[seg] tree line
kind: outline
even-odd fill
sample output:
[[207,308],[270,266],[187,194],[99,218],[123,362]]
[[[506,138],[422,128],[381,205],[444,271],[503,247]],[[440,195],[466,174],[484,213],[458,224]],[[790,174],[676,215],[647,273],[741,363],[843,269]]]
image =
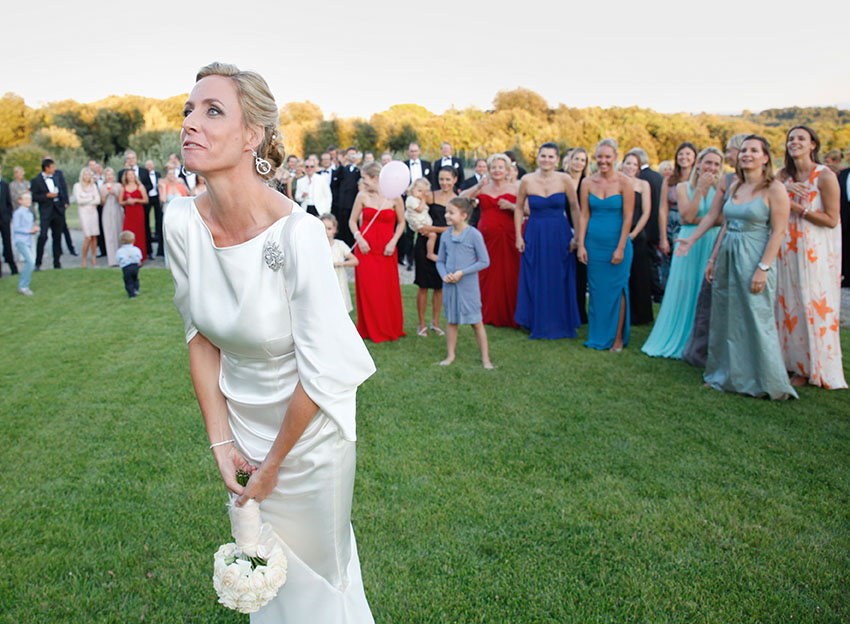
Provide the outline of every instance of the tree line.
[[[762,134],[770,141],[776,157],[781,157],[785,133],[795,124],[810,124],[820,135],[824,150],[850,147],[850,110],[822,107],[769,109],[756,113],[745,110],[741,115],[691,114],[666,114],[640,107],[574,108],[561,103],[553,108],[536,92],[522,88],[497,92],[489,110],[452,108],[438,115],[417,104],[397,104],[368,118],[326,118],[319,106],[311,102],[288,102],[281,109],[281,128],[287,152],[302,156],[323,151],[330,145],[355,145],[360,151],[389,152],[402,157],[410,141],[418,141],[426,158],[438,154],[440,143],[447,140],[469,167],[476,158],[511,149],[527,169],[534,161],[537,146],[544,141],[556,141],[563,148],[581,146],[591,149],[601,138],[614,137],[625,150],[638,145],[646,149],[653,164],[672,157],[679,143],[689,140],[701,147],[712,145],[722,148],[730,136],[741,132]],[[49,153],[71,174],[90,157],[120,168],[126,148],[134,149],[142,159],[151,158],[160,165],[171,152],[179,152],[179,131],[186,94],[160,100],[133,95],[113,96],[91,103],[62,100],[31,109],[19,95],[7,93],[0,100],[0,158],[7,176],[13,166],[22,165],[30,178],[37,173],[42,156]]]

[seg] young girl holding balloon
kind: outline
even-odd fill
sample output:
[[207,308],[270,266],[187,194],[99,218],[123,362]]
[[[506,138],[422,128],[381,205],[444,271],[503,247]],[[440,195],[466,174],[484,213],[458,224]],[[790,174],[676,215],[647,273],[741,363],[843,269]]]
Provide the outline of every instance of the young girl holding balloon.
[[363,167],[361,179],[365,188],[356,196],[349,222],[350,229],[355,239],[355,256],[359,262],[355,269],[355,284],[357,315],[357,329],[361,336],[376,342],[395,340],[404,335],[400,286],[397,265],[396,245],[404,230],[404,207],[400,195],[407,187],[410,176],[404,163],[397,163],[404,171],[405,179],[391,162],[387,167],[387,172],[383,172],[380,163],[372,162]]

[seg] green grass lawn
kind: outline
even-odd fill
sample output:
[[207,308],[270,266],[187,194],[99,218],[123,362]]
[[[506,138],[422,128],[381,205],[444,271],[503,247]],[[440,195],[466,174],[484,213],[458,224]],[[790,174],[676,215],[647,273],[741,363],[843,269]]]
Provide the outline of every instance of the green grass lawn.
[[[774,403],[716,392],[701,386],[701,371],[681,362],[647,358],[638,350],[650,328],[633,327],[631,346],[619,355],[583,349],[580,340],[530,341],[522,331],[488,328],[495,372],[481,368],[471,329],[462,327],[457,363],[447,369],[434,365],[446,353],[443,339],[415,337],[414,287],[403,287],[408,337],[392,343],[368,344],[379,371],[360,388],[358,407],[358,471],[353,513],[366,590],[377,622],[850,622],[850,393],[803,388],[800,401]],[[171,302],[172,286],[166,270],[142,269],[140,298],[127,300],[118,270],[72,270],[36,272],[31,299],[15,294],[16,279],[0,279],[1,467],[0,622],[248,622],[217,604],[211,581],[213,552],[230,537],[223,492],[193,395],[179,317]],[[843,349],[850,350],[850,332],[842,332]]]

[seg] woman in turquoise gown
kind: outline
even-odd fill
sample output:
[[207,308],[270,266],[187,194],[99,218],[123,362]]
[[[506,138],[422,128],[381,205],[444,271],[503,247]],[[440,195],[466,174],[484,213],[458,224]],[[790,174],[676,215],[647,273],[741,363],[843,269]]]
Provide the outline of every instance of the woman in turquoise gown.
[[599,142],[596,151],[597,173],[584,179],[581,189],[581,204],[589,209],[582,214],[578,244],[578,260],[587,264],[589,298],[588,321],[588,340],[584,343],[586,347],[602,350],[620,351],[629,342],[629,292],[628,287],[633,251],[629,235],[634,207],[634,191],[630,178],[614,170],[618,148],[616,140],[608,138]]
[[[719,229],[715,225],[694,244],[687,256],[673,256],[664,296],[658,316],[647,340],[641,350],[649,356],[681,359],[684,348],[689,339],[693,326],[700,287],[707,260],[711,253]],[[709,147],[700,152],[688,182],[679,183],[676,188],[679,211],[682,222],[679,234],[680,238],[686,238],[695,231],[702,218],[708,213],[716,191],[716,186],[724,157],[717,148]]]
[[[738,177],[722,210],[728,226],[719,250],[713,276],[709,270],[706,277],[713,277],[708,353],[704,377],[706,384],[719,390],[775,399],[797,398],[784,366],[774,315],[774,302],[776,294],[776,268],[772,266],[784,238],[790,211],[790,203],[783,185],[773,178],[769,144],[764,138],[752,134],[744,141],[739,154],[737,171]],[[682,241],[676,251],[677,256],[687,255],[695,242],[715,223],[721,212],[722,196],[717,194],[707,215],[689,238]]]

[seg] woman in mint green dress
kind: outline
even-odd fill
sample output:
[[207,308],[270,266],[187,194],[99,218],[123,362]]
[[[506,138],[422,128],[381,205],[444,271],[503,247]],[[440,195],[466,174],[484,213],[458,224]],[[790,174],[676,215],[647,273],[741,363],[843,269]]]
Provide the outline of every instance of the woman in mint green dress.
[[[713,223],[708,232],[693,245],[687,256],[673,256],[664,297],[659,313],[649,337],[641,350],[649,356],[681,359],[684,347],[690,336],[693,325],[699,291],[706,264],[717,236],[718,228]],[[709,147],[699,153],[688,182],[679,183],[676,187],[678,208],[682,223],[678,237],[686,238],[695,231],[701,221],[708,213],[717,189],[717,184],[723,160],[722,154],[717,148]]]
[[[790,211],[790,203],[783,185],[773,177],[769,144],[764,138],[751,134],[744,141],[738,156],[737,176],[728,199],[722,209],[728,227],[720,247],[714,272],[706,271],[713,282],[708,352],[704,378],[707,385],[719,390],[775,399],[798,398],[789,381],[782,356],[774,316],[774,301],[776,294],[776,268],[772,266],[784,238]],[[686,256],[696,241],[716,223],[721,211],[722,196],[717,193],[709,212],[691,236],[681,242],[676,251],[676,256]]]

